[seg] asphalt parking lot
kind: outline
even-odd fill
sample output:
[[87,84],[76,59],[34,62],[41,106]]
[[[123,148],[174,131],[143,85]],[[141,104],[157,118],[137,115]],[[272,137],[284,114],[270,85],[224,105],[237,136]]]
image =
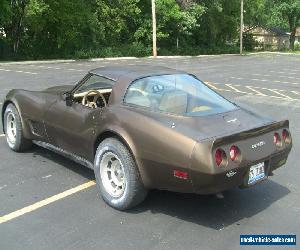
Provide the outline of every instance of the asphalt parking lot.
[[276,171],[274,176],[267,181],[250,189],[243,190],[237,189],[224,192],[225,199],[217,199],[213,196],[204,196],[157,191],[151,191],[145,202],[137,208],[127,212],[119,212],[107,206],[99,196],[93,183],[94,175],[92,171],[62,157],[43,149],[36,147],[29,152],[17,154],[9,150],[4,137],[0,135],[0,249],[223,249],[240,249],[239,240],[240,234],[295,234],[300,236],[300,166],[299,161],[300,143],[300,56],[293,55],[261,54],[259,55],[149,59],[140,59],[89,61],[81,61],[66,63],[15,64],[0,64],[0,104],[10,89],[17,88],[40,90],[50,86],[74,83],[82,78],[89,69],[111,65],[151,64],[162,65],[185,70],[196,75],[224,96],[242,105],[268,115],[276,119],[289,119],[294,146],[286,165]]

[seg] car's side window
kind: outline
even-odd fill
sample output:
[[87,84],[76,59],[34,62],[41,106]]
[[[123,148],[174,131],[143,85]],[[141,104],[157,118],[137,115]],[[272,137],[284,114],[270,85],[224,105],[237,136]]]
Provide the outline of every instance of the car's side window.
[[147,79],[146,78],[137,81],[130,85],[130,87],[129,87],[125,97],[125,103],[130,104],[136,105],[137,106],[151,108],[151,102],[149,96],[149,89],[147,88],[148,86],[146,81]]
[[235,106],[219,95],[193,76],[185,74],[176,74],[172,75],[162,75],[147,77],[133,82],[129,87],[125,97],[125,103],[134,105],[150,109],[154,111],[165,112],[179,115],[198,116],[202,116],[229,111],[235,109]]
[[162,75],[158,76],[149,77],[138,80],[130,85],[128,89],[127,93],[125,97],[125,103],[133,105],[151,109],[151,110],[171,112],[172,113],[183,113],[185,110],[185,106],[179,111],[169,107],[173,105],[177,102],[181,100],[183,94],[178,90],[178,86],[176,86],[175,76],[169,75]]
[[[138,80],[130,85],[127,92],[125,99],[125,103],[151,109],[151,110],[171,112],[174,113],[178,113],[178,111],[168,107],[171,105],[175,105],[174,101],[177,102],[181,98],[181,94],[176,85],[175,76],[169,75],[162,75],[158,76],[149,77]],[[183,107],[182,112],[180,109],[179,113],[185,112]],[[176,100],[173,99],[176,98]]]

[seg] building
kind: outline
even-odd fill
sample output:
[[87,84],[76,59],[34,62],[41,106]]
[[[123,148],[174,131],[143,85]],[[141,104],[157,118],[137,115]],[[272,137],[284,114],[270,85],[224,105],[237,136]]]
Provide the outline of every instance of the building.
[[296,30],[295,41],[296,42],[300,43],[300,28],[299,26]]
[[256,49],[273,50],[280,50],[287,49],[289,48],[290,40],[290,33],[288,33],[280,29],[276,28],[269,29],[264,27],[258,26],[254,26],[256,27],[246,28],[244,32],[250,34],[252,34],[253,38],[257,43]]

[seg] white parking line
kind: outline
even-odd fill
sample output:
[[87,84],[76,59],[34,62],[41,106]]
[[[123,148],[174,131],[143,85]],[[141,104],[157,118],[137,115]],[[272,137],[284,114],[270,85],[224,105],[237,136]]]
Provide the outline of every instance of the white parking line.
[[58,67],[54,67],[39,65],[41,66],[37,66],[37,67],[42,68],[52,69],[59,70],[62,68]]
[[58,67],[47,67],[48,69],[52,69],[59,70],[62,68]]
[[66,70],[72,71],[76,71],[81,72],[85,70],[75,69],[71,68]]
[[275,80],[274,82],[278,83],[289,84],[297,85],[300,83],[294,83],[290,82],[282,81]]
[[[234,90],[235,92],[239,93],[243,93],[247,94],[248,92],[241,91],[239,90],[235,87],[234,87],[230,84],[225,84],[225,86],[229,87],[229,88]],[[234,85],[237,86],[241,86],[239,85]]]
[[293,79],[297,80],[300,80],[300,78],[288,76],[278,76],[282,78],[292,79],[295,80]]
[[297,95],[300,95],[300,92],[296,91],[290,91],[293,93]]
[[13,70],[0,68],[0,71],[11,72],[19,73],[23,73],[28,74],[36,75],[39,73],[33,72],[24,71],[18,70]]
[[[285,100],[300,101],[300,99],[293,98],[285,94],[279,92],[286,92],[285,90],[273,89],[264,88],[260,87],[252,86],[243,86],[250,90],[252,91],[250,92],[242,91],[236,88],[237,87],[242,87],[242,85],[228,84],[224,84],[224,86],[226,86],[230,88],[231,89],[225,89],[219,88],[219,86],[222,84],[218,84],[220,83],[204,82],[212,88],[218,91],[224,91],[238,93],[242,93],[250,95],[263,96],[268,97]],[[262,93],[260,90],[264,90],[277,94],[277,96],[273,95],[270,95]],[[297,92],[295,93],[295,91],[289,91],[292,93],[297,94],[298,94]],[[214,85],[218,85],[218,87],[217,86]],[[299,93],[300,96],[300,91]]]
[[240,80],[244,79],[245,78],[237,77],[231,77],[229,78]]
[[205,82],[205,84],[209,86],[211,88],[215,90],[228,91],[230,92],[230,90],[223,89],[215,87],[213,84],[217,84],[218,83]]
[[256,90],[252,87],[251,86],[247,86],[245,87],[252,91],[256,93],[257,95],[264,96],[268,96],[266,95],[261,92]]
[[250,74],[253,75],[258,76],[271,77],[271,75],[265,74],[260,74],[256,73],[254,74]]
[[290,100],[292,100],[294,99],[290,97],[281,93],[276,90],[272,89],[267,89],[270,91],[284,97]]
[[270,71],[268,72],[279,74],[292,75],[294,75],[298,73],[290,72],[276,71]]
[[[300,83],[290,82],[285,81],[273,80],[269,79],[271,80],[263,79],[254,78],[250,80],[253,81],[267,82],[274,83],[272,82],[277,83],[281,83],[286,84],[299,85]],[[248,80],[248,79],[240,77],[230,77],[230,78],[238,80]],[[296,79],[298,78],[291,78],[283,76],[279,76],[277,77],[292,79]],[[260,74],[255,74],[258,75]],[[299,79],[300,79],[299,77],[298,80]]]
[[6,135],[4,134],[0,134],[0,137],[4,137]]
[[250,79],[253,81],[259,81],[264,82],[268,82],[270,80],[262,79],[258,79],[254,78],[256,79]]
[[61,193],[55,195],[48,198],[35,203],[8,214],[1,217],[0,218],[0,224],[7,222],[23,215],[34,211],[45,206],[74,194],[88,188],[93,186],[96,184],[95,181],[90,181],[83,184],[65,191]]
[[[46,66],[41,65],[36,67],[48,69],[62,70],[75,71],[82,72],[85,70],[79,69],[70,68],[68,69],[69,68],[66,69],[58,67]],[[81,63],[80,65],[82,65]]]
[[218,88],[208,82],[206,82],[204,83],[213,89],[217,90]]

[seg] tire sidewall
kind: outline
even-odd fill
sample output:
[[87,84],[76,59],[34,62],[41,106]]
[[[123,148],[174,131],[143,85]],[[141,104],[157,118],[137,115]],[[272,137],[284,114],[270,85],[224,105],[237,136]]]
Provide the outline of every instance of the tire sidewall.
[[[4,131],[6,135],[6,140],[9,147],[13,150],[18,150],[19,147],[21,143],[21,138],[22,134],[19,132],[23,129],[19,127],[21,126],[21,120],[18,112],[14,105],[10,104],[6,107],[4,114]],[[16,122],[16,139],[14,143],[12,143],[9,139],[7,135],[7,118],[10,113],[13,114],[14,118]]]
[[[130,185],[131,181],[131,177],[130,168],[126,166],[128,166],[128,164],[132,164],[120,151],[117,146],[116,146],[111,143],[101,143],[98,148],[95,159],[94,168],[96,180],[98,186],[100,190],[101,194],[103,198],[107,203],[113,207],[120,209],[122,209],[127,206],[129,196],[130,196],[131,189],[132,187]],[[112,196],[108,193],[103,185],[101,176],[100,171],[100,163],[104,155],[109,152],[111,152],[117,155],[121,162],[122,163],[125,176],[125,189],[123,193],[120,197],[114,197]]]

